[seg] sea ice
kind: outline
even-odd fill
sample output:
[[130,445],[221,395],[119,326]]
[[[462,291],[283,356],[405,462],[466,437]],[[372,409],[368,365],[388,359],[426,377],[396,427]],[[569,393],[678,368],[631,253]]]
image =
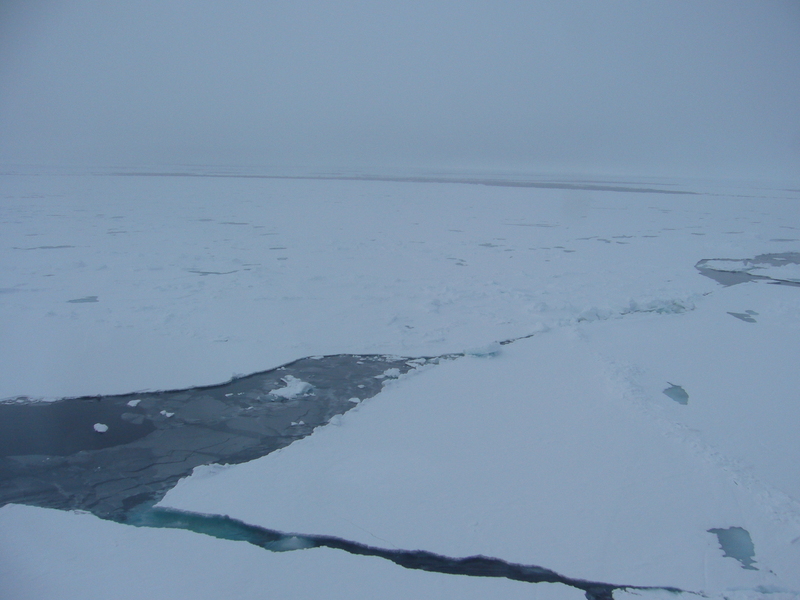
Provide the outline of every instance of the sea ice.
[[284,387],[276,389],[270,391],[270,395],[285,399],[286,400],[298,397],[309,392],[313,388],[310,384],[299,379],[291,375],[289,375],[283,378],[283,380],[286,385]]
[[[165,505],[218,513],[288,532],[335,535],[377,546],[437,551],[449,556],[489,555],[600,581],[681,587],[715,598],[797,597],[800,525],[798,413],[800,304],[794,256],[800,249],[786,231],[797,219],[798,186],[760,187],[702,182],[534,182],[534,188],[476,179],[459,183],[192,177],[20,176],[2,175],[0,326],[0,399],[51,399],[216,385],[234,373],[255,373],[308,356],[351,354],[455,358],[409,374],[341,417],[342,427],[318,427],[312,436],[258,460],[185,479],[166,498]],[[276,554],[186,532],[136,529],[79,514],[15,506],[0,507],[0,589],[7,597],[98,597],[95,589],[154,598],[244,596],[266,589],[280,597],[508,597],[580,597],[569,589],[411,572],[370,559],[314,550]],[[708,530],[732,525],[746,529],[758,551],[758,572],[723,556]],[[287,400],[314,392],[304,380],[287,378],[270,395]],[[666,381],[692,393],[684,407],[663,396]],[[501,343],[503,351],[490,361],[463,350]],[[580,196],[580,212],[565,210],[564,189]],[[13,468],[51,457],[3,458]],[[343,397],[373,394],[362,382]],[[281,260],[270,248],[291,248],[291,260]],[[181,435],[178,412],[164,423]]]

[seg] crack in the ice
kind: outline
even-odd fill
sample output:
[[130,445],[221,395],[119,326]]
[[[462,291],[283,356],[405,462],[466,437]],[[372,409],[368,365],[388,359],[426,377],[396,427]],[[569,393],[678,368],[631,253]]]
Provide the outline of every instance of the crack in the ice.
[[673,587],[614,584],[568,577],[541,566],[516,564],[497,558],[478,555],[460,558],[454,558],[423,550],[393,550],[376,547],[332,536],[289,534],[251,524],[223,515],[211,515],[158,507],[132,513],[124,523],[140,527],[183,529],[225,540],[244,541],[270,551],[288,551],[312,548],[327,548],[345,551],[354,555],[379,557],[392,562],[404,568],[444,574],[480,577],[500,578],[529,583],[558,583],[583,591],[587,600],[613,600],[614,590],[663,591],[674,593],[697,593]]
[[[589,600],[610,600],[614,590],[665,590],[679,593],[678,588],[627,586],[569,578],[542,567],[520,565],[489,557],[450,558],[422,550],[412,551],[377,548],[329,536],[292,536],[247,524],[232,518],[164,509],[146,510],[199,464],[245,462],[267,454],[311,433],[316,426],[327,424],[332,417],[356,406],[349,398],[367,399],[380,392],[390,367],[400,375],[420,367],[469,356],[494,356],[500,347],[546,332],[542,330],[494,343],[481,350],[414,358],[380,355],[337,355],[303,358],[271,370],[236,378],[222,384],[178,390],[62,400],[77,403],[95,400],[98,407],[135,413],[153,423],[154,431],[136,440],[98,448],[89,447],[76,453],[60,456],[59,462],[42,462],[35,457],[15,454],[16,447],[6,449],[5,457],[0,457],[0,484],[0,503],[17,502],[51,508],[88,510],[98,517],[124,523],[156,527],[178,527],[227,539],[241,539],[268,549],[279,543],[286,547],[287,540],[299,540],[308,547],[329,547],[356,554],[380,557],[407,568],[452,574],[506,578],[520,581],[561,583],[583,590]],[[310,382],[322,396],[265,402],[252,396],[253,391],[274,389],[289,371]],[[679,313],[694,309],[693,305],[674,300],[644,305],[632,304],[618,311],[596,312],[568,321],[574,323],[619,318],[638,313]],[[235,427],[237,419],[250,418],[257,431]],[[118,475],[122,468],[136,484],[113,490],[127,479]],[[175,413],[174,419],[158,418],[165,409]],[[117,478],[102,480],[104,474],[116,470]],[[290,427],[299,420],[309,420],[305,427]],[[104,485],[113,488],[107,493],[97,493]],[[144,461],[146,466],[125,469]],[[147,522],[134,522],[145,514]],[[218,533],[224,531],[235,530],[231,535]]]

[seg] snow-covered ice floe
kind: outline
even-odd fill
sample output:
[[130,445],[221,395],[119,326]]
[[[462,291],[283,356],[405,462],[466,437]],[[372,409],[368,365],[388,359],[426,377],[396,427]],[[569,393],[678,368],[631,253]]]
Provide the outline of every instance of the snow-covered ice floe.
[[[29,407],[33,399],[119,395],[120,412],[140,413],[153,430],[133,441],[110,419],[86,421],[80,443],[113,444],[97,451],[119,456],[160,436],[176,445],[162,461],[142,451],[142,466],[154,472],[202,451],[189,435],[193,413],[180,411],[180,394],[303,358],[323,366],[327,356],[398,355],[407,366],[381,365],[365,379],[342,375],[342,416],[287,447],[225,468],[202,467],[168,491],[153,512],[112,511],[119,522],[169,509],[211,515],[194,528],[134,527],[83,514],[14,505],[38,501],[2,482],[7,505],[0,509],[0,596],[100,598],[108,589],[152,598],[241,596],[266,589],[281,597],[583,597],[695,597],[780,600],[800,597],[800,488],[797,480],[800,371],[800,296],[794,258],[800,250],[796,186],[752,189],[692,182],[608,184],[538,181],[531,187],[469,182],[248,179],[188,177],[3,177],[0,393],[10,407]],[[574,580],[608,585],[593,592],[569,585],[450,575],[399,567],[388,554],[418,551],[453,561],[480,555],[500,573],[510,565],[541,568]],[[309,401],[325,388],[304,374],[277,371],[252,410]],[[11,446],[0,467],[21,482],[35,468],[92,457],[85,449],[66,456],[16,453]],[[229,539],[235,532],[214,529],[225,523],[287,536],[281,554]],[[384,557],[307,546],[320,536],[386,552]],[[117,497],[135,482],[127,474],[91,489]],[[247,415],[231,412],[225,427],[247,439]],[[248,412],[236,391],[221,393],[220,404]],[[285,431],[304,428],[307,418],[287,413]],[[87,501],[71,506],[99,512]],[[101,436],[92,424],[111,425]]]

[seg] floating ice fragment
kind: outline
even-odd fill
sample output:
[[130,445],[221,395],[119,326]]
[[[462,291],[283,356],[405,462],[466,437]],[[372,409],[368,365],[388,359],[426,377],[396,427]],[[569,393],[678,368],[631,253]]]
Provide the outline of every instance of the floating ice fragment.
[[96,432],[100,433],[104,433],[108,431],[108,427],[106,424],[100,423],[94,423],[93,428]]
[[165,410],[163,410],[159,413],[162,415],[168,418],[173,416],[176,413],[172,412],[168,412]]
[[127,403],[128,406],[132,407],[136,407],[141,401],[141,399],[135,399],[137,400],[132,400],[128,402]]
[[280,552],[289,551],[312,548],[316,547],[318,545],[312,540],[295,536],[289,536],[291,537],[286,537],[270,544],[269,549],[275,552]]
[[671,386],[662,391],[663,393],[676,402],[683,405],[688,405],[688,401],[689,397],[688,393],[680,386],[667,382]]
[[299,379],[291,375],[288,375],[282,379],[286,385],[283,387],[271,391],[270,394],[284,399],[292,399],[308,392],[313,388],[310,384]]
[[395,378],[399,377],[401,373],[398,368],[390,368],[385,371],[381,374],[375,376],[376,379],[389,378]]

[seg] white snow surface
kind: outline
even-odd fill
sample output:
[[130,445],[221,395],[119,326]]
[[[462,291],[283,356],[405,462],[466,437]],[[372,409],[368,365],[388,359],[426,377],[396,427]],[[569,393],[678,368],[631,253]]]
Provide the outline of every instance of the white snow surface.
[[[199,467],[164,498],[163,505],[224,515],[287,532],[334,535],[380,547],[427,550],[453,556],[480,554],[553,569],[565,575],[621,584],[676,586],[717,599],[800,598],[800,443],[796,431],[800,416],[800,289],[755,281],[725,288],[694,269],[698,260],[800,251],[797,184],[772,188],[674,181],[673,189],[701,192],[689,195],[537,189],[437,183],[206,178],[2,175],[0,240],[0,398],[51,398],[207,385],[309,356],[355,352],[423,356],[465,351],[462,358],[416,369],[309,437],[254,462],[228,467]],[[507,597],[581,598],[575,589],[408,571],[383,561],[323,549],[276,553],[183,531],[139,529],[102,521],[90,515],[10,505],[0,509],[0,596],[11,598],[88,598],[108,596],[161,598],[238,596],[375,598]],[[745,527],[755,544],[755,571],[724,554],[709,528]],[[681,406],[662,393],[671,383],[686,389],[689,404]],[[729,313],[753,315],[748,323]]]
[[[473,348],[580,319],[604,318],[634,310],[685,310],[718,284],[697,275],[692,265],[701,258],[740,258],[796,249],[797,243],[768,241],[799,236],[783,227],[796,225],[797,201],[781,191],[760,191],[769,198],[740,198],[744,190],[711,189],[719,195],[686,196],[657,194],[534,189],[460,184],[214,178],[3,175],[0,233],[0,325],[4,342],[0,347],[0,399],[19,396],[49,398],[210,385],[306,356],[345,353],[430,355]],[[97,302],[68,302],[96,295]]]

